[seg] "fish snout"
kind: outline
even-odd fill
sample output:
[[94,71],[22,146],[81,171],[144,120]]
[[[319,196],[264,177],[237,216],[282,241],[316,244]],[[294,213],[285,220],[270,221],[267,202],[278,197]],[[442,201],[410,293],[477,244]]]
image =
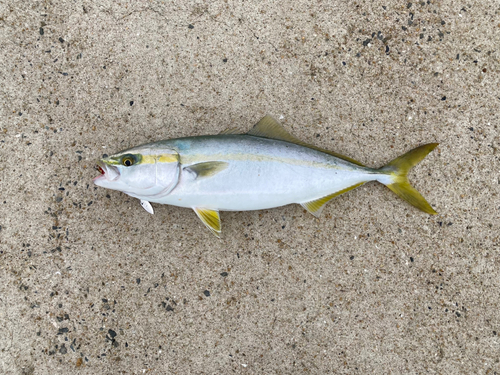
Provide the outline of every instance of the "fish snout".
[[118,167],[107,164],[101,160],[97,162],[97,168],[101,173],[102,174],[98,176],[93,179],[94,183],[98,184],[98,182],[110,181],[109,182],[115,181],[120,177],[120,173]]

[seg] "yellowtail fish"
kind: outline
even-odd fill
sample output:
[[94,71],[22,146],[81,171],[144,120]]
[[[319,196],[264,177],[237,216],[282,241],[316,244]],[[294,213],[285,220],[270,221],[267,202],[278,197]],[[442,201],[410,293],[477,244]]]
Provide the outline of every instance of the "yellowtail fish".
[[239,211],[267,209],[294,203],[300,204],[309,212],[318,217],[326,203],[333,198],[371,181],[377,181],[385,185],[404,200],[426,213],[437,214],[418,191],[411,186],[407,178],[408,171],[419,162],[439,144],[433,143],[422,145],[395,159],[380,169],[370,168],[348,157],[307,144],[292,136],[273,117],[265,116],[247,134],[238,134],[232,129],[217,135],[189,137],[166,140],[137,146],[102,159],[97,163],[101,174],[93,180],[99,186],[120,191],[139,199],[143,208],[150,213],[154,212],[150,202],[191,208],[212,233],[219,237],[221,230],[219,211]]

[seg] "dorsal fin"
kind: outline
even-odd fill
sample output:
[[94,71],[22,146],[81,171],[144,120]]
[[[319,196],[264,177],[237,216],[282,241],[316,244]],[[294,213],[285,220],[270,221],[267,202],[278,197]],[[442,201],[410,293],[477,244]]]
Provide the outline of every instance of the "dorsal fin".
[[292,143],[326,153],[349,162],[357,165],[364,166],[363,164],[353,159],[337,153],[308,144],[298,139],[286,131],[275,119],[268,115],[265,115],[247,134],[249,135],[280,140]]
[[235,127],[233,128],[229,128],[220,132],[219,135],[233,135],[240,134],[242,133],[238,130],[239,129]]
[[302,142],[286,131],[275,119],[268,115],[266,115],[246,134],[261,137],[286,141],[292,143]]

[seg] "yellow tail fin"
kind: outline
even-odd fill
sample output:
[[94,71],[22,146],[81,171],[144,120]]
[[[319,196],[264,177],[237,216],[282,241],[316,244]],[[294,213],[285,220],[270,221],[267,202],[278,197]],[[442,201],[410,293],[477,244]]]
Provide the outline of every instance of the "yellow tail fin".
[[437,214],[437,213],[417,190],[411,186],[407,178],[407,175],[410,169],[426,157],[439,143],[430,143],[416,148],[397,158],[378,170],[391,176],[393,182],[385,185],[400,197],[412,205],[425,212],[431,214]]

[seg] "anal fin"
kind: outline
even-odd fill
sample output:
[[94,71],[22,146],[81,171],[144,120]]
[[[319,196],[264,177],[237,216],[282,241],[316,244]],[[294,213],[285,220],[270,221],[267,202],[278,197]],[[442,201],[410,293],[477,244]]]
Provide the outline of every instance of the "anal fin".
[[206,227],[216,236],[220,238],[221,229],[221,225],[220,218],[218,210],[207,209],[205,208],[194,207],[193,209],[197,215]]
[[339,191],[321,198],[317,199],[307,202],[301,204],[307,211],[316,217],[319,217],[326,203],[335,197],[354,189],[364,184],[364,182],[359,183]]

